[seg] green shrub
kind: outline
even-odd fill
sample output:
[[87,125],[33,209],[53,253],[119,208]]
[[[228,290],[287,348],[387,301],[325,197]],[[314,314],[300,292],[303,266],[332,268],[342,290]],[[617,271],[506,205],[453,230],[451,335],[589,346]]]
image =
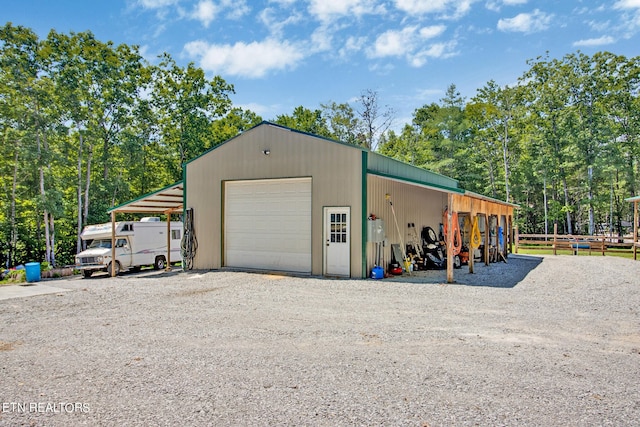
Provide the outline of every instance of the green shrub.
[[4,282],[7,283],[21,283],[26,282],[26,271],[23,269],[19,270],[10,270],[6,276]]

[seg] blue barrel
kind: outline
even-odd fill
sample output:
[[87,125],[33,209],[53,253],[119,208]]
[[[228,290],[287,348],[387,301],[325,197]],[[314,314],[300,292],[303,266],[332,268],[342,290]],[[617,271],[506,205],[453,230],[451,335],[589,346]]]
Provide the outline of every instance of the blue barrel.
[[384,277],[384,270],[382,267],[376,266],[372,269],[371,276],[371,278],[374,279],[383,279]]
[[32,262],[30,263],[26,263],[25,265],[26,277],[26,281],[30,283],[40,281],[41,277],[40,267],[40,263],[36,262]]

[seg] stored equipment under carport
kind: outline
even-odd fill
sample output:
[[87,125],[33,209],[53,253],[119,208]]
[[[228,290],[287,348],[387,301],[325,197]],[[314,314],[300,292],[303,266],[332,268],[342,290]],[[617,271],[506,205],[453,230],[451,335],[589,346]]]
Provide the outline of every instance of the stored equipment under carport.
[[400,241],[400,245],[402,253],[402,261],[405,271],[410,272],[411,263],[410,259],[406,256],[406,249],[402,238],[402,234],[399,227],[394,207],[389,194],[385,194],[385,199],[389,202],[394,220],[395,225],[397,230]]

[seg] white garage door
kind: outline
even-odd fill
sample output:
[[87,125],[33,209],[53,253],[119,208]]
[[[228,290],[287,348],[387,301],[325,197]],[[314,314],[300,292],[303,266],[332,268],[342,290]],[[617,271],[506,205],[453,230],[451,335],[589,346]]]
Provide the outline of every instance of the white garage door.
[[311,178],[296,178],[294,179],[276,179],[253,181],[234,181],[226,183],[225,192],[224,232],[225,266],[232,267],[311,273]]

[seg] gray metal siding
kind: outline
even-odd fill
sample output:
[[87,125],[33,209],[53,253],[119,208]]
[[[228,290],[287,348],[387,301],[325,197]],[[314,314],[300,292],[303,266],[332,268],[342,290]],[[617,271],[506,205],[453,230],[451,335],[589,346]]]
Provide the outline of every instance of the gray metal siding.
[[[222,232],[223,228],[223,181],[279,178],[312,177],[312,274],[323,274],[323,206],[351,206],[351,242],[360,242],[362,237],[362,219],[361,192],[362,184],[361,153],[359,149],[275,126],[265,124],[250,130],[192,161],[186,165],[186,208],[194,208],[194,227],[199,246],[194,261],[194,269],[215,269],[223,266]],[[361,246],[354,243],[351,248],[352,276],[360,277],[362,269],[358,260],[362,258]],[[269,155],[262,154],[264,150],[269,150]]]

